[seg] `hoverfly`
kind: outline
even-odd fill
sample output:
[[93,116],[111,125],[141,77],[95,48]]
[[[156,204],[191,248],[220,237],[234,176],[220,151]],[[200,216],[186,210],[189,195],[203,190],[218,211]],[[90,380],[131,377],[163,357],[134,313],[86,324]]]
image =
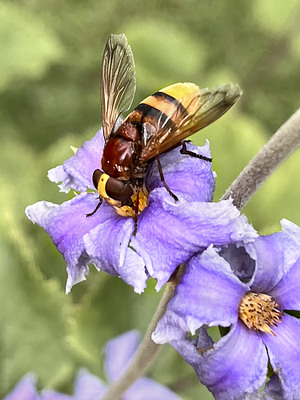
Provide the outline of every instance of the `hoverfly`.
[[159,160],[159,155],[183,144],[181,152],[211,161],[211,159],[187,151],[184,139],[213,122],[228,110],[238,100],[242,93],[238,85],[230,84],[218,86],[211,90],[207,89],[201,89],[193,83],[177,83],[164,88],[143,100],[123,121],[121,117],[122,113],[128,111],[133,101],[136,86],[134,61],[132,52],[125,35],[110,35],[105,46],[102,63],[102,80],[101,84],[102,118],[103,131],[105,142],[101,164],[101,169],[96,169],[93,174],[93,183],[99,193],[99,203],[94,211],[86,216],[91,216],[96,212],[104,199],[115,208],[118,214],[137,218],[144,190],[144,178],[149,161],[157,160],[160,176],[163,184],[176,202],[178,198],[172,193],[164,179],[163,173]]

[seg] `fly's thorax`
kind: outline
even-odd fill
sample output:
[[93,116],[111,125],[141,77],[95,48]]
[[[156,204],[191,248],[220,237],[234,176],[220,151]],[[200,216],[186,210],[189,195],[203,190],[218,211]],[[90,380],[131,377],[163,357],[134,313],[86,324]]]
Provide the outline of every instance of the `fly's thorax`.
[[102,169],[106,174],[117,179],[128,180],[132,177],[134,155],[135,151],[135,143],[124,138],[118,135],[110,138],[105,145],[103,152],[103,155],[101,163]]
[[140,137],[139,129],[138,129],[136,124],[129,122],[124,121],[121,125],[120,125],[115,134],[116,136],[120,136],[129,141],[138,142]]

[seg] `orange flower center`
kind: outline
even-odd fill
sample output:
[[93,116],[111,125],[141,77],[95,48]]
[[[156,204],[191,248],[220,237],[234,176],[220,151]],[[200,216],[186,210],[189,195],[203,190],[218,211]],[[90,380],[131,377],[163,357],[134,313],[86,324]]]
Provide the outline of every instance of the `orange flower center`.
[[270,333],[276,336],[271,327],[274,326],[281,322],[282,317],[283,313],[279,309],[279,305],[275,302],[271,296],[265,294],[259,293],[247,292],[243,298],[239,306],[239,317],[249,329],[253,330],[257,330],[261,331],[265,333]]

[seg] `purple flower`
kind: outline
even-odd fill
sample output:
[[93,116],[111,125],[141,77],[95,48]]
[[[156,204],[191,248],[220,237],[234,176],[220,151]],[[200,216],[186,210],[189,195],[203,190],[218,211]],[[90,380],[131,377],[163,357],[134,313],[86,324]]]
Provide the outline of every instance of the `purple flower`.
[[7,395],[4,399],[5,400],[40,400],[40,398],[36,390],[36,385],[34,376],[31,374],[27,374],[29,375],[24,376],[11,393]]
[[[97,377],[82,368],[77,375],[75,382],[73,396],[68,395],[52,391],[43,391],[39,396],[36,391],[35,386],[35,382],[32,376],[25,376],[17,386],[4,400],[101,400],[106,391],[106,385]],[[105,350],[106,358],[105,366],[108,383],[119,378],[126,369],[137,348],[139,341],[139,335],[137,331],[130,331],[108,342]],[[126,391],[122,397],[125,400],[181,400],[178,396],[162,385],[148,378],[143,377],[138,380]]]
[[[150,164],[144,181],[149,192],[148,205],[138,216],[137,235],[133,236],[134,226],[134,218],[121,216],[105,201],[93,216],[86,218],[86,214],[92,212],[99,202],[98,195],[95,191],[92,180],[93,171],[101,167],[101,160],[104,143],[101,129],[93,139],[86,142],[75,154],[62,165],[49,171],[48,176],[51,181],[58,183],[61,191],[73,190],[79,193],[74,198],[59,205],[44,201],[39,202],[26,208],[26,214],[31,220],[44,228],[66,260],[68,276],[66,289],[68,293],[73,285],[83,280],[88,273],[88,264],[94,264],[97,269],[122,278],[127,283],[133,286],[136,292],[143,292],[149,275],[157,280],[157,291],[166,283],[177,266],[211,244],[220,245],[254,240],[256,233],[230,201],[211,203],[215,187],[214,175],[210,163],[199,158],[181,154],[179,147],[160,156],[161,163],[166,182],[179,199],[176,203],[163,186],[159,174],[156,161]],[[197,147],[187,142],[188,149],[198,154],[210,157],[209,143],[202,147]]]
[[[263,399],[300,400],[300,321],[289,312],[300,310],[300,228],[287,220],[282,220],[283,231],[267,236],[258,238],[252,243],[246,244],[242,247],[231,245],[219,251],[211,246],[201,254],[192,258],[187,265],[186,272],[177,288],[175,295],[169,304],[166,313],[160,321],[153,335],[153,340],[158,343],[171,342],[187,362],[193,366],[201,381],[213,394],[217,400]],[[230,327],[228,333],[214,344],[208,333],[208,326]],[[264,393],[256,394],[266,380],[268,361],[276,375],[268,382]]]

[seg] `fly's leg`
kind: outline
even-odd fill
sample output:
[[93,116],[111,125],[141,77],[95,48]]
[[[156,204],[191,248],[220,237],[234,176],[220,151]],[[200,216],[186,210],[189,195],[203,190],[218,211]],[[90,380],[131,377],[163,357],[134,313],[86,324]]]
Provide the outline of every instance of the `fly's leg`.
[[156,157],[156,159],[158,166],[159,174],[162,182],[164,186],[168,192],[173,198],[177,203],[178,199],[176,195],[172,192],[165,181],[161,164],[159,158],[158,154]]
[[134,218],[134,225],[133,236],[136,236],[137,230],[137,220],[139,208],[139,189],[138,187],[137,192],[136,201],[134,211],[135,211]]
[[186,141],[182,141],[182,147],[180,151],[181,154],[190,155],[190,156],[198,158],[208,162],[212,162],[212,158],[211,158],[201,155],[198,154],[188,150],[186,146]]
[[84,215],[87,217],[89,217],[95,214],[101,205],[103,201],[103,200],[99,195],[99,201],[95,209],[90,213]]

